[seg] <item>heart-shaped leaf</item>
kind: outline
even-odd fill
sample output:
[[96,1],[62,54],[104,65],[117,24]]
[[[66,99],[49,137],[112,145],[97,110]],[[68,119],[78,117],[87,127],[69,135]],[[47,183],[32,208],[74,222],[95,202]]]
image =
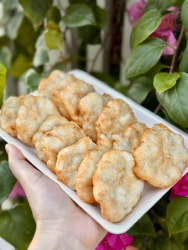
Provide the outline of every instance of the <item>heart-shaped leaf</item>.
[[157,9],[151,9],[142,16],[136,23],[132,31],[130,40],[131,48],[133,48],[140,44],[141,43],[146,39],[156,30],[160,23],[162,19],[162,15],[160,13]]
[[167,90],[168,89],[172,88],[176,83],[176,82],[180,77],[180,75],[176,72],[175,72],[171,74],[164,72],[160,73],[159,72],[156,76],[155,74],[154,81],[154,86],[156,90],[160,93],[161,93]]
[[164,107],[168,114],[175,122],[179,124],[183,127],[188,128],[188,104],[187,100],[188,86],[188,74],[184,73],[180,73],[180,77],[177,82],[175,86],[168,90],[162,93],[161,94],[157,92],[157,97],[162,106]]
[[187,215],[188,217],[188,198],[186,197],[175,197],[169,204],[167,208],[167,215],[166,220],[167,218],[167,225],[169,233],[169,235],[170,235],[184,231],[188,230]]
[[142,74],[148,71],[157,63],[161,56],[163,50],[166,45],[166,43],[162,40],[158,38],[148,38],[147,41],[133,49],[127,60],[126,66],[125,68],[126,74],[126,78],[128,79],[135,76]]
[[68,27],[79,27],[87,25],[91,25],[96,26],[96,21],[92,10],[88,5],[84,4],[73,4],[75,5],[71,5],[68,9],[65,16],[64,16],[62,20],[63,20],[64,24]]

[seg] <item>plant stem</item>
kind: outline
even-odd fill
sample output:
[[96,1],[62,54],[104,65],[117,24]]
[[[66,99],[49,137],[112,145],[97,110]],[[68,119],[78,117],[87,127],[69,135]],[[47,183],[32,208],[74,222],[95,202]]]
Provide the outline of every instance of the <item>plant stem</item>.
[[179,46],[184,34],[184,27],[183,25],[178,39],[177,46],[177,47],[174,53],[171,64],[170,68],[170,72],[168,73],[172,74],[174,72],[175,64],[177,56],[177,53]]
[[157,108],[156,108],[154,112],[156,115],[161,108],[162,107],[161,104],[158,104]]

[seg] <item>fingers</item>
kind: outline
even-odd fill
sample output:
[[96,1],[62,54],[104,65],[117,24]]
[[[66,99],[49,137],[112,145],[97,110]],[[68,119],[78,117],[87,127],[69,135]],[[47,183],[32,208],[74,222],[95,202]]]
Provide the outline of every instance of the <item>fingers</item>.
[[31,188],[34,184],[42,175],[43,174],[34,168],[27,162],[26,161],[23,155],[20,150],[11,144],[7,144],[6,147],[5,147],[8,154],[9,165],[11,170],[16,178],[20,183],[27,195],[30,192]]

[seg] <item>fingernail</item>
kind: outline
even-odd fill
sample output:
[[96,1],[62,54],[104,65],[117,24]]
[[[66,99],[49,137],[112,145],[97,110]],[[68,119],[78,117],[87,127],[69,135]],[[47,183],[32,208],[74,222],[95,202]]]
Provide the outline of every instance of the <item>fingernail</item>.
[[9,153],[9,144],[7,144],[5,145],[5,149],[7,153],[8,155]]

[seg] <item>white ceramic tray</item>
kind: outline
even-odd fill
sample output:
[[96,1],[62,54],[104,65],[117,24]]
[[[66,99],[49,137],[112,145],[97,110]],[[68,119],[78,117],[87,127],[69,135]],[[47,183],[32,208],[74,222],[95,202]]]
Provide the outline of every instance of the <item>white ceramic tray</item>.
[[[55,182],[59,184],[62,189],[84,210],[95,220],[103,227],[108,231],[116,234],[125,232],[131,228],[165,193],[170,189],[159,189],[146,184],[141,198],[130,214],[127,215],[121,222],[117,223],[111,223],[105,220],[101,215],[99,206],[95,205],[86,204],[80,200],[75,192],[57,180],[55,174],[52,173],[44,163],[40,161],[37,157],[34,149],[24,144],[19,140],[12,137],[0,129],[0,136],[6,141],[13,144],[19,148],[27,159],[42,172]],[[138,120],[139,121],[145,123],[148,127],[152,127],[155,123],[162,123],[166,125],[173,131],[180,134],[184,137],[185,145],[188,149],[188,135],[184,132],[169,123],[158,116],[154,114],[120,93],[116,91],[97,79],[90,75],[80,70],[74,70],[69,72],[79,79],[83,80],[88,83],[93,85],[96,91],[101,94],[105,93],[109,94],[114,98],[121,98],[129,104]],[[188,171],[187,167],[184,174]]]

